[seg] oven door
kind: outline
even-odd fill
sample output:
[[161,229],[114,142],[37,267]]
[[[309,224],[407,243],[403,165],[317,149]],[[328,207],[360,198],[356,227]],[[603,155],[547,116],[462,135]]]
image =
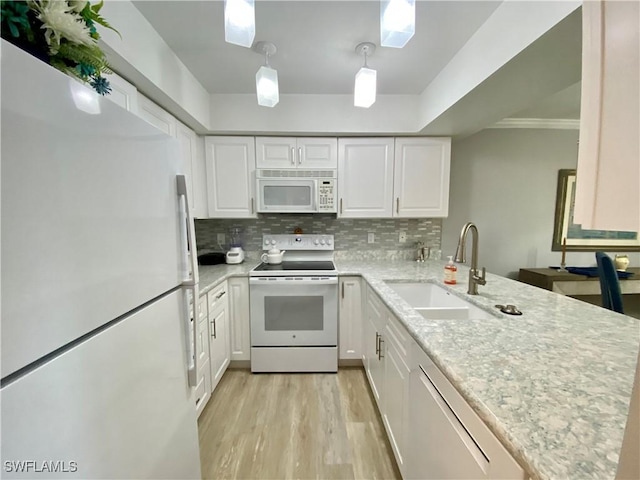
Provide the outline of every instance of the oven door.
[[306,213],[318,211],[317,198],[317,181],[314,179],[302,179],[298,178],[286,179],[271,179],[257,178],[258,205],[258,212],[267,213]]
[[250,279],[251,337],[251,347],[298,346],[337,346],[338,286],[338,277],[259,277]]

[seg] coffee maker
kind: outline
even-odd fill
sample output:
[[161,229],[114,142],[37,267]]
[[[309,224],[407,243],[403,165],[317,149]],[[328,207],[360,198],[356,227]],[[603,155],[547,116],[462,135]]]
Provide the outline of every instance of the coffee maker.
[[243,262],[245,256],[243,246],[242,229],[239,227],[233,227],[229,229],[230,249],[226,254],[226,264],[239,264]]

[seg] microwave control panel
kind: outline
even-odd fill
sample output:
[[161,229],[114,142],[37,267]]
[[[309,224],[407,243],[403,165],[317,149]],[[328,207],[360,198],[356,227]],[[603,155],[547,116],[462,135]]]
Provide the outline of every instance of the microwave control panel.
[[336,212],[335,195],[335,179],[318,179],[318,212]]

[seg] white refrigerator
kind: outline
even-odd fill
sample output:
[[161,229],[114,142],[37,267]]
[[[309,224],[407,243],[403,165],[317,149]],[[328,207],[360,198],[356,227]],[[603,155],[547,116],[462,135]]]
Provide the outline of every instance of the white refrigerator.
[[89,89],[3,40],[1,50],[1,337],[0,436],[1,478],[200,478],[199,448],[193,390],[195,376],[194,331],[189,310],[190,298],[197,298],[197,271],[193,233],[177,141]]

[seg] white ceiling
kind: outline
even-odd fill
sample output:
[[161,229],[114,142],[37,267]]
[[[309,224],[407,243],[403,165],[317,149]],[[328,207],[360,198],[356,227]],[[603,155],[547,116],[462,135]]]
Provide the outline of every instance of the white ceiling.
[[[379,2],[375,0],[356,1],[310,0],[284,1],[256,0],[256,41],[265,40],[276,44],[278,51],[269,63],[278,71],[281,94],[352,94],[354,75],[362,65],[362,58],[355,53],[355,45],[367,40],[379,46]],[[140,0],[133,3],[210,94],[255,93],[255,73],[264,61],[263,57],[249,49],[224,42],[223,1],[154,1]],[[378,72],[378,93],[383,95],[398,94],[419,95],[439,72],[499,5],[500,1],[418,1],[416,10],[416,34],[403,49],[378,48],[368,64]]]

